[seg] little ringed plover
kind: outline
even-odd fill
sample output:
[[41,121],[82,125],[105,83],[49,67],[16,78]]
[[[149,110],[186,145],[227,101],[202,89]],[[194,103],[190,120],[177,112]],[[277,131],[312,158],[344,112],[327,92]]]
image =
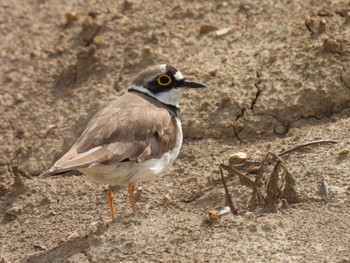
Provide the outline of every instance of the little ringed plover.
[[41,177],[48,176],[73,170],[77,170],[85,174],[87,178],[96,183],[109,185],[107,196],[112,220],[115,220],[112,186],[128,186],[129,196],[133,212],[136,212],[134,193],[134,183],[151,180],[166,170],[175,160],[179,153],[183,139],[181,124],[178,114],[179,110],[179,100],[184,88],[202,88],[206,85],[186,80],[179,70],[170,65],[162,64],[149,67],[142,71],[131,84],[127,93],[123,95],[113,103],[97,112],[89,122],[86,128],[80,137],[67,153],[62,156],[49,170],[43,173]]

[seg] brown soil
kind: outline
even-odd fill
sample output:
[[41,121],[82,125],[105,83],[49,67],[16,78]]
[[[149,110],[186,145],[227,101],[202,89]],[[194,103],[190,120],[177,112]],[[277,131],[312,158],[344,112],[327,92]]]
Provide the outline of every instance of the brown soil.
[[[350,147],[350,4],[343,1],[214,1],[210,2],[162,1],[4,1],[0,2],[0,139],[0,262],[350,262],[350,168],[348,151]],[[77,174],[41,180],[36,176],[50,166],[77,137],[92,114],[124,93],[129,83],[142,68],[158,63],[169,63],[177,67],[188,78],[206,83],[208,88],[202,92],[188,91],[182,99],[181,112],[185,136],[183,148],[173,168],[156,180],[142,185],[137,204],[138,212],[133,217],[125,188],[115,190],[118,219],[111,224],[106,199],[106,186],[93,184]],[[320,139],[334,139],[338,144],[318,144],[298,150],[284,156],[288,170],[295,180],[300,202],[287,205],[277,196],[278,206],[274,210],[249,206],[251,189],[240,185],[237,178],[225,172],[229,192],[239,215],[228,214],[209,220],[207,211],[225,208],[225,192],[220,178],[219,163],[227,164],[231,154],[241,151],[247,153],[249,161],[262,161],[267,151],[278,153],[301,143]],[[329,186],[329,201],[325,203],[321,185],[324,178]],[[65,15],[71,12],[68,24]],[[254,174],[248,174],[253,181]]]

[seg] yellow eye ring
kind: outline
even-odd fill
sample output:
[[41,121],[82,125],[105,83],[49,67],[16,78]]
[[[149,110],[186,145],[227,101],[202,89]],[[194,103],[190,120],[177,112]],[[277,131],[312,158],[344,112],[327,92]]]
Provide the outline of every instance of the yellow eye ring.
[[163,74],[159,76],[158,75],[157,82],[160,86],[165,86],[169,85],[172,81],[171,77],[166,74]]

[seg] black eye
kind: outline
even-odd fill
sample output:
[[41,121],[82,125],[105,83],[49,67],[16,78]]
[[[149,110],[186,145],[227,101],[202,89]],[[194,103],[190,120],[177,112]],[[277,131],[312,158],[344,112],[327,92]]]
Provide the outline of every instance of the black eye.
[[163,75],[158,76],[157,81],[160,86],[165,86],[169,85],[172,81],[171,77],[166,74],[161,74]]

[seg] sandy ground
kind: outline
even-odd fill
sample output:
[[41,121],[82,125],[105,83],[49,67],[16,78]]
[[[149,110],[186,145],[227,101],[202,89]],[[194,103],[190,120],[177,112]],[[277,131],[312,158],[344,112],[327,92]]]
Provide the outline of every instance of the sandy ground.
[[[350,165],[349,161],[350,93],[350,4],[343,1],[256,1],[132,1],[5,1],[0,2],[0,252],[0,262],[289,262],[350,262]],[[188,91],[181,100],[181,114],[185,136],[182,152],[172,169],[154,181],[142,184],[138,192],[137,215],[132,215],[125,188],[114,189],[118,219],[111,223],[106,198],[106,186],[93,184],[78,174],[41,180],[36,176],[50,166],[75,140],[92,114],[126,92],[127,86],[141,69],[158,63],[169,63],[180,69],[188,78],[205,83],[209,87],[202,92]],[[301,148],[283,156],[287,168],[294,180],[299,202],[293,202],[279,192],[275,195],[274,210],[262,204],[254,208],[251,203],[252,189],[241,185],[237,177],[224,171],[229,193],[239,214],[225,214],[216,219],[209,219],[208,212],[226,207],[225,195],[218,164],[228,164],[230,156],[236,152],[246,152],[249,162],[261,162],[267,152],[279,153],[305,142],[327,139],[336,140],[337,144],[323,143]],[[271,160],[260,189],[266,187],[273,164]],[[326,203],[322,185],[324,179],[329,185],[329,198]],[[246,176],[254,181],[257,176],[251,167]],[[280,173],[280,188],[286,178]],[[70,12],[69,24],[66,16]]]

